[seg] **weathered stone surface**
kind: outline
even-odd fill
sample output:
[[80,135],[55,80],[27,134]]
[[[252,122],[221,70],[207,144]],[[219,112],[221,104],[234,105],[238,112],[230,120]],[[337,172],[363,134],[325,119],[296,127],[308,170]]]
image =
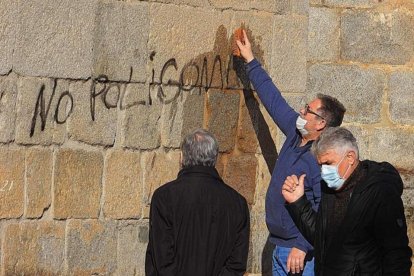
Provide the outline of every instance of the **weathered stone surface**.
[[255,198],[250,210],[250,216],[251,230],[250,236],[251,246],[249,254],[250,263],[248,271],[254,273],[260,273],[264,275],[271,275],[272,252],[273,248],[267,241],[268,235],[268,230],[265,221],[265,197],[269,183],[270,183],[271,172],[269,172],[266,160],[261,155],[257,155],[258,164],[256,181]]
[[[414,190],[409,188],[405,188],[402,195],[402,200],[404,205],[404,209],[407,220],[413,222],[414,220]],[[410,239],[412,244],[414,241],[414,240]]]
[[238,156],[230,156],[227,165],[225,169],[223,179],[228,185],[232,187],[245,197],[249,205],[253,204],[256,185],[257,163],[257,159],[254,154],[245,154]]
[[410,125],[414,125],[414,96],[413,90],[414,84],[414,72],[395,72],[391,74],[389,83],[390,105],[390,112],[391,120],[396,123],[406,124]]
[[389,162],[394,165],[398,169],[408,169],[412,170],[414,168],[413,164],[414,148],[414,133],[413,131],[396,128],[375,128],[371,140],[371,156],[373,160],[380,161],[385,161]]
[[[216,11],[212,9],[203,9],[186,6],[169,5],[157,4],[150,5],[150,32],[148,44],[148,49],[152,49],[153,59],[149,66],[154,69],[155,74],[154,78],[155,82],[163,82],[165,87],[170,80],[171,89],[176,91],[177,87],[171,84],[179,83],[181,72],[189,62],[195,64],[199,67],[200,73],[198,77],[195,75],[192,84],[196,86],[202,86],[217,87],[221,87],[226,70],[225,66],[230,55],[230,43],[229,38],[233,31],[228,31],[233,14],[231,11]],[[213,66],[216,55],[220,56],[222,70],[220,71],[220,62],[216,61],[216,66]],[[205,57],[207,61],[207,70],[202,70]],[[162,68],[165,66],[164,74],[162,74]],[[166,62],[173,58],[170,63]],[[205,74],[207,74],[207,82]]]
[[142,200],[143,202],[142,194],[143,186],[141,177],[140,154],[136,152],[133,152],[117,150],[109,153],[106,162],[106,176],[104,184],[104,216],[108,218],[120,219],[133,218],[139,218],[141,215]]
[[11,224],[6,227],[5,232],[4,251],[3,255],[4,259],[4,275],[62,275],[64,267],[65,233],[65,222],[60,222],[52,221],[50,222],[25,222],[17,224]]
[[17,84],[17,80],[15,76],[11,76],[5,77],[0,77],[0,142],[8,143],[14,139],[15,128],[16,112]]
[[141,158],[141,165],[143,169],[144,191],[144,199],[146,204],[149,204],[151,198],[153,193],[157,188],[166,183],[176,179],[180,166],[180,151],[170,151],[166,152],[162,151],[154,151],[152,152],[143,152]]
[[15,51],[13,55],[14,61],[13,70],[20,74],[30,76],[40,76],[74,78],[86,78],[91,77],[94,22],[97,5],[97,1],[82,0],[76,1],[66,0],[57,2],[52,0],[36,0],[34,1],[19,1],[19,10],[17,19],[18,25],[18,30],[16,34],[16,43]]
[[65,110],[66,101],[62,100],[58,107],[59,99],[64,92],[68,90],[68,82],[65,80],[55,80],[43,78],[20,78],[18,84],[18,91],[17,104],[16,133],[15,142],[23,144],[36,144],[49,145],[55,143],[63,143],[66,129],[64,124],[58,124],[55,119],[56,114],[60,109]]
[[90,80],[85,82],[83,81],[71,82],[69,90],[73,97],[73,110],[68,120],[68,130],[70,139],[81,141],[90,144],[107,145],[114,145],[117,126],[117,107],[125,86],[118,83],[102,83]]
[[309,3],[312,5],[322,5],[324,0],[309,0]]
[[148,57],[147,45],[149,30],[149,4],[145,2],[100,1],[98,9],[94,43],[94,76],[105,75],[111,80],[121,80],[126,81],[131,80],[144,82],[146,79],[146,65]]
[[223,93],[222,91],[214,90],[210,90],[208,95],[209,99],[208,109],[210,114],[208,118],[208,128],[218,141],[220,152],[227,152],[232,150],[235,145],[239,113],[240,97],[239,93],[235,92],[227,92]]
[[172,148],[179,148],[182,140],[192,130],[203,127],[204,105],[204,101],[205,95],[197,92],[185,91],[174,101],[168,104],[164,104],[162,114],[161,137],[163,147]]
[[282,0],[278,1],[268,0],[255,1],[247,0],[210,0],[211,5],[217,8],[223,9],[246,10],[257,10],[270,12],[281,13],[289,11],[290,5],[291,0]]
[[69,275],[109,275],[113,274],[116,268],[117,252],[117,236],[115,223],[111,221],[103,222],[96,220],[70,220],[68,225],[67,244],[67,262]]
[[318,93],[326,94],[335,97],[344,104],[347,110],[344,119],[345,122],[351,122],[372,123],[380,121],[381,101],[385,84],[385,75],[381,71],[374,69],[365,69],[355,66],[316,64],[309,67],[308,89],[308,93],[314,96]]
[[271,69],[269,72],[273,80],[280,90],[284,92],[304,92],[306,88],[306,78],[307,74],[306,70],[307,42],[308,36],[307,17],[303,16],[274,16],[273,31],[273,41],[272,52]]
[[117,266],[117,269],[115,275],[119,276],[128,275],[145,275],[145,255],[148,241],[148,237],[149,227],[147,222],[127,222],[129,223],[124,223],[118,226],[119,230],[118,239]]
[[333,61],[338,59],[339,55],[339,42],[340,30],[339,28],[340,24],[339,17],[335,10],[323,8],[310,8],[309,14],[308,37],[308,60],[313,61]]
[[50,207],[51,203],[52,169],[53,171],[53,158],[52,151],[48,149],[36,149],[27,149],[26,154],[26,206],[25,217],[32,218],[38,218],[42,216],[44,211]]
[[258,130],[259,119],[258,116],[260,116],[259,112],[258,105],[254,105],[257,109],[252,108],[251,113],[246,105],[245,98],[246,97],[242,97],[241,103],[240,118],[240,124],[238,128],[237,147],[240,151],[248,153],[255,153],[259,144],[258,138],[257,136],[258,134],[256,130]]
[[405,64],[411,59],[414,54],[414,20],[413,14],[409,14],[399,10],[386,13],[370,13],[363,11],[350,11],[343,14],[341,20],[341,54],[343,59],[374,63]]
[[205,7],[210,5],[209,1],[207,0],[149,0],[149,2],[167,3],[171,3],[179,5],[187,5],[195,7]]
[[24,201],[24,181],[25,159],[23,150],[15,150],[2,147],[0,151],[0,218],[18,218],[23,215]]
[[149,95],[148,88],[141,84],[132,84],[127,87],[125,96],[126,102],[130,103],[126,108],[124,116],[122,120],[122,145],[127,148],[144,149],[153,149],[160,146],[160,133],[161,121],[162,105],[158,99]]
[[324,4],[328,6],[337,7],[352,7],[365,8],[372,7],[382,1],[374,0],[324,0]]
[[62,149],[57,152],[54,171],[54,217],[59,219],[70,218],[97,218],[99,213],[100,199],[102,189],[101,182],[103,167],[103,157],[101,153],[81,150]]
[[12,70],[13,55],[13,51],[15,46],[15,36],[16,28],[15,19],[17,16],[17,0],[1,0],[0,5],[3,9],[0,9],[0,75],[5,74]]
[[359,150],[359,159],[362,160],[369,159],[371,158],[369,148],[370,142],[371,132],[364,128],[359,126],[345,125],[341,125],[351,131],[355,138],[356,138]]

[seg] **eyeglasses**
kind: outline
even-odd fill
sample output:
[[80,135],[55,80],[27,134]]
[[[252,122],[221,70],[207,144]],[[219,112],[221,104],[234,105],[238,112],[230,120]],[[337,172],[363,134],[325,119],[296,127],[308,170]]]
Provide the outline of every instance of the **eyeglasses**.
[[306,115],[308,113],[312,114],[325,120],[325,118],[317,113],[311,110],[309,106],[309,104],[305,104],[304,111],[303,115]]

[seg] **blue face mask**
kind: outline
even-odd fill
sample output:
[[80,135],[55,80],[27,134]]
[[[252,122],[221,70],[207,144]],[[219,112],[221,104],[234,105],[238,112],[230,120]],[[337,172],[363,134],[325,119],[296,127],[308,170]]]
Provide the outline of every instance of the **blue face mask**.
[[[321,174],[322,179],[326,182],[328,187],[332,189],[336,190],[340,189],[343,185],[345,181],[339,174],[338,169],[339,166],[344,159],[346,155],[344,155],[344,156],[341,160],[337,165],[322,165]],[[345,176],[347,172],[350,167],[348,164],[348,168],[344,174]]]

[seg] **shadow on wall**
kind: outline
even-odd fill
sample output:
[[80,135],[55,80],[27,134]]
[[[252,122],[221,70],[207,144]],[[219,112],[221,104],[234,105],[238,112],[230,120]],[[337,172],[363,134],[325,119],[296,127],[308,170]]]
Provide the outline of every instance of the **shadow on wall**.
[[[224,26],[220,26],[217,31],[213,51],[199,55],[186,64],[180,77],[180,81],[183,91],[189,91],[195,87],[199,87],[199,93],[207,93],[209,89],[234,90],[242,90],[247,109],[262,153],[270,173],[272,172],[278,155],[275,144],[271,136],[269,128],[259,107],[259,103],[254,94],[245,68],[243,58],[232,56],[232,46],[233,34],[228,41],[227,36],[228,32]],[[261,261],[262,275],[271,275],[271,267],[273,246],[267,241],[263,248]],[[251,31],[243,26],[247,33],[251,42],[255,57],[263,64],[265,64],[263,57],[264,52],[259,45],[255,43],[255,39]]]

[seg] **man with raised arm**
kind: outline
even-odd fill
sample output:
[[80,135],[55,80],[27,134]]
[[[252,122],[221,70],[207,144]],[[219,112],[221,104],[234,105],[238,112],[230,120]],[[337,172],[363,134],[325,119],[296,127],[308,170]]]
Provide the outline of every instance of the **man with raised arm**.
[[247,73],[251,82],[256,90],[261,101],[272,118],[284,134],[286,138],[273,171],[267,193],[265,205],[266,211],[266,223],[270,233],[269,240],[274,246],[272,261],[273,265],[272,270],[274,276],[291,274],[314,275],[312,251],[312,246],[301,234],[292,220],[285,206],[285,200],[282,195],[282,185],[287,176],[294,174],[300,175],[304,174],[308,176],[304,182],[307,199],[311,202],[313,208],[317,210],[320,199],[320,169],[316,160],[310,152],[311,145],[328,126],[339,126],[342,122],[345,111],[344,106],[336,99],[328,95],[318,94],[317,98],[307,104],[297,112],[288,104],[261,65],[254,57],[250,43],[245,31],[243,31],[243,39],[236,41],[242,56],[245,60]]

